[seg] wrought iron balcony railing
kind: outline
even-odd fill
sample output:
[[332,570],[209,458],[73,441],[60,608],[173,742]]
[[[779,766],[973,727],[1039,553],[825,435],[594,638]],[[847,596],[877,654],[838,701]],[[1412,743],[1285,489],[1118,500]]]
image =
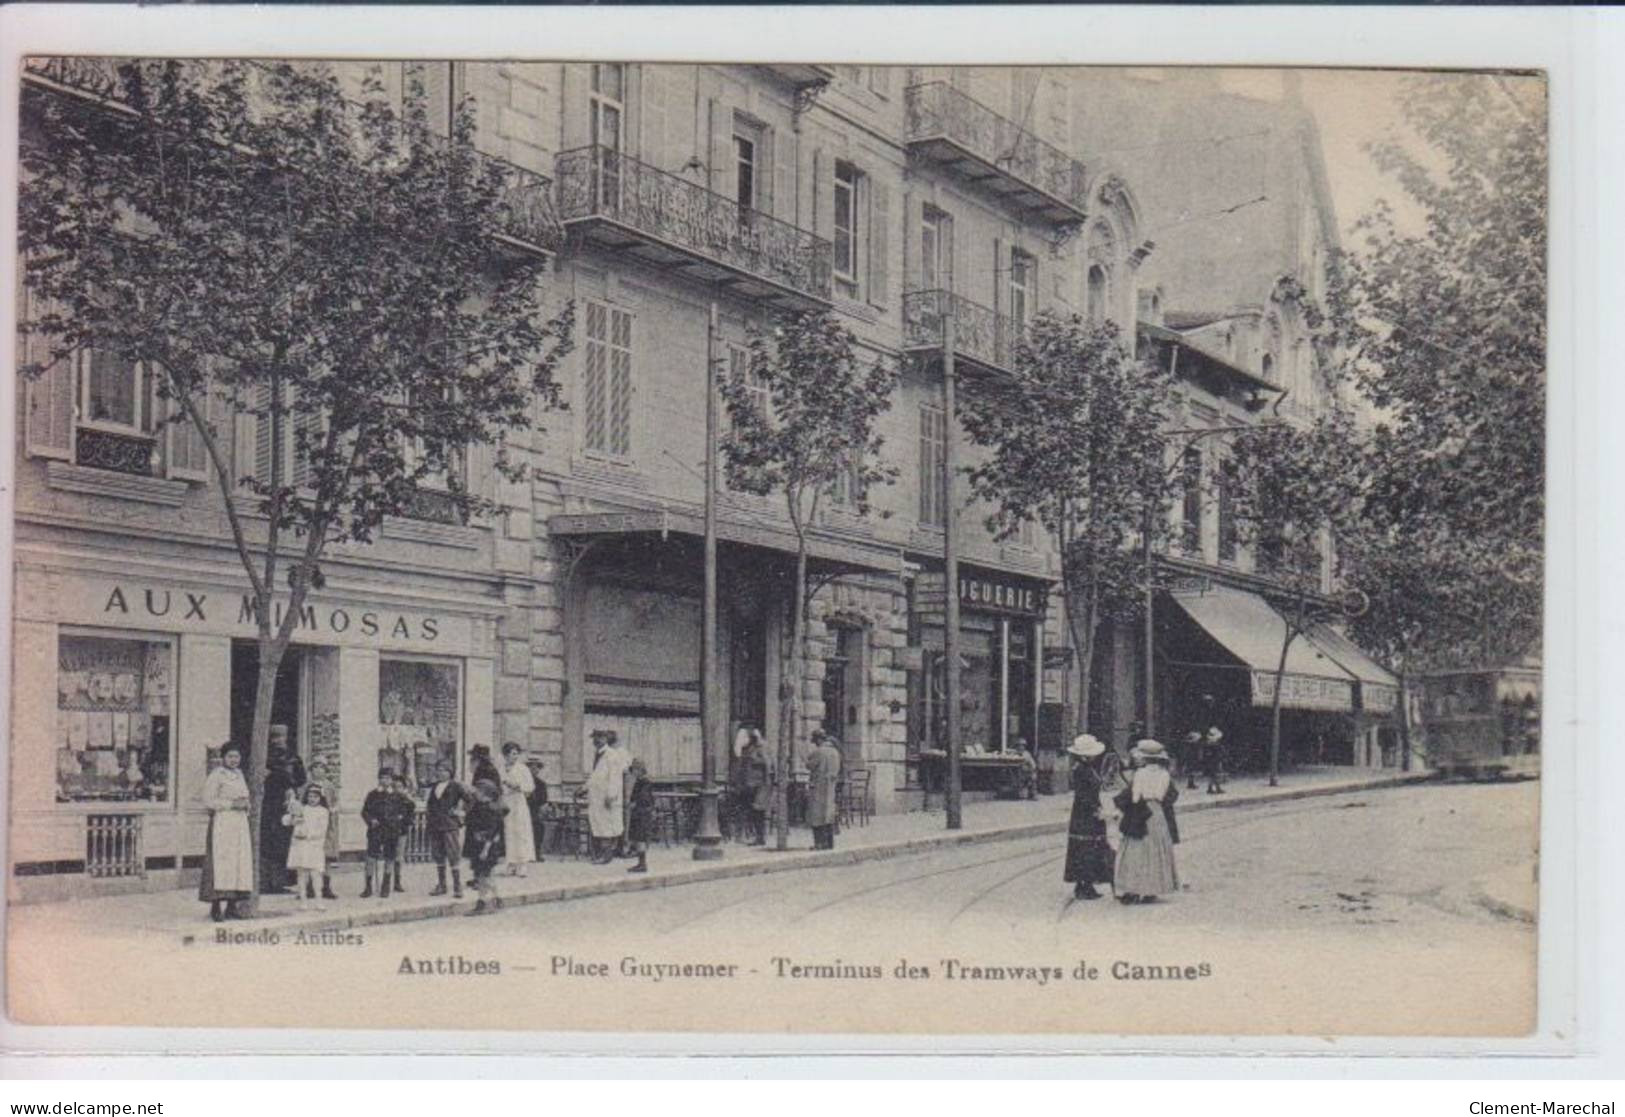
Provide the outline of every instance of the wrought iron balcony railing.
[[[547,176],[477,150],[475,154],[485,168],[500,168],[504,180],[492,219],[492,233],[530,249],[554,252],[562,242],[562,230],[553,207],[552,182]],[[114,59],[94,57],[36,57],[25,59],[24,71],[56,87],[115,105],[126,103],[130,99]],[[450,142],[444,135],[423,132],[418,138],[441,144]],[[361,106],[351,105],[358,113]]]
[[1082,221],[1086,213],[1087,179],[1084,165],[1011,120],[999,114],[942,80],[910,86],[906,91],[906,139],[911,149],[980,183],[1030,215],[1055,224],[1070,224]]
[[747,207],[710,189],[603,146],[588,146],[559,153],[555,166],[560,220],[568,231],[580,226],[591,239],[633,251],[652,262],[673,266],[710,265],[715,281],[731,283],[740,293],[756,298],[827,301],[831,298],[832,244],[826,239]]
[[156,474],[157,457],[155,436],[112,432],[89,427],[80,427],[75,436],[75,464],[83,466],[140,476],[152,476]]
[[1022,333],[1021,329],[1008,317],[945,290],[936,289],[903,293],[903,336],[905,349],[936,350],[944,346],[944,321],[950,314],[954,317],[955,358],[970,360],[996,371],[1009,371],[1012,367],[1014,348]]

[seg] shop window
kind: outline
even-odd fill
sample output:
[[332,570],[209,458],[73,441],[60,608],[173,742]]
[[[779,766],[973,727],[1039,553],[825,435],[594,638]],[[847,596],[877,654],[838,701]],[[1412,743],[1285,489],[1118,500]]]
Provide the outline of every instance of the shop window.
[[586,304],[586,337],[583,394],[584,445],[588,451],[619,458],[629,457],[631,453],[632,352],[631,345],[632,316],[630,312],[590,300]]
[[393,770],[420,794],[434,782],[437,765],[444,760],[456,770],[462,722],[459,666],[454,664],[406,658],[382,658],[379,667],[379,721],[382,744],[378,756],[378,767]]
[[172,639],[157,637],[122,637],[63,632],[58,641],[57,759],[57,801],[62,802],[166,802],[170,800],[175,688],[175,648]]

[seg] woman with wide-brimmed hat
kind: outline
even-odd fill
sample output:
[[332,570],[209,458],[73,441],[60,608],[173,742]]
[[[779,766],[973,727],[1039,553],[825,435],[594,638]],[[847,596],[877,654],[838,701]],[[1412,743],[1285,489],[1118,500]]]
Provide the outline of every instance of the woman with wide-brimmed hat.
[[1075,738],[1066,751],[1072,762],[1070,779],[1074,798],[1068,831],[1068,841],[1063,880],[1074,885],[1074,897],[1088,901],[1101,897],[1095,884],[1111,884],[1114,875],[1113,854],[1107,838],[1107,826],[1101,812],[1101,795],[1102,783],[1097,764],[1106,751],[1105,745],[1089,733]]
[[1115,893],[1122,903],[1143,903],[1179,889],[1173,849],[1179,838],[1173,807],[1179,792],[1169,772],[1169,757],[1161,743],[1145,738],[1135,744],[1131,754],[1138,765],[1130,784],[1114,800],[1123,813],[1119,823],[1122,839],[1115,867]]

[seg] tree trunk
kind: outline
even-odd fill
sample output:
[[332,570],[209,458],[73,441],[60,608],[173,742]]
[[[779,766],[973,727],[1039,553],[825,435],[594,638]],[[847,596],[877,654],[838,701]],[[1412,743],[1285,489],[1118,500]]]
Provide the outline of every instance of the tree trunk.
[[1092,586],[1079,608],[1073,608],[1080,603],[1074,601],[1067,604],[1069,627],[1076,652],[1079,683],[1077,706],[1075,714],[1075,732],[1081,734],[1089,731],[1092,702],[1092,667],[1098,618],[1098,591]]
[[778,752],[778,778],[775,791],[776,827],[776,848],[781,851],[788,849],[788,791],[800,728],[799,708],[806,667],[807,555],[805,540],[801,537],[798,542],[788,677],[781,684],[780,728]]
[[1401,748],[1401,770],[1408,773],[1411,769],[1413,750],[1408,705],[1407,675],[1402,668],[1397,674],[1398,725]]
[[[247,906],[250,914],[257,911],[260,891],[268,883],[262,879],[262,810],[273,700],[277,676],[287,643],[263,633],[258,643],[259,658],[251,736],[243,763],[249,794],[249,820],[253,886]],[[264,607],[269,610],[274,607],[268,602]]]

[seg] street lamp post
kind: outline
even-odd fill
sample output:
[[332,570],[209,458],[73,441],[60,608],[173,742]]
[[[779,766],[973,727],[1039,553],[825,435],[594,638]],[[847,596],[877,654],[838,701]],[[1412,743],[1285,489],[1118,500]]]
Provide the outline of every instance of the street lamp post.
[[715,750],[720,734],[713,692],[719,685],[716,672],[717,582],[717,464],[718,450],[717,361],[718,308],[715,298],[710,303],[706,346],[703,577],[702,617],[700,651],[701,787],[699,793],[699,816],[692,855],[694,860],[714,860],[722,857]]

